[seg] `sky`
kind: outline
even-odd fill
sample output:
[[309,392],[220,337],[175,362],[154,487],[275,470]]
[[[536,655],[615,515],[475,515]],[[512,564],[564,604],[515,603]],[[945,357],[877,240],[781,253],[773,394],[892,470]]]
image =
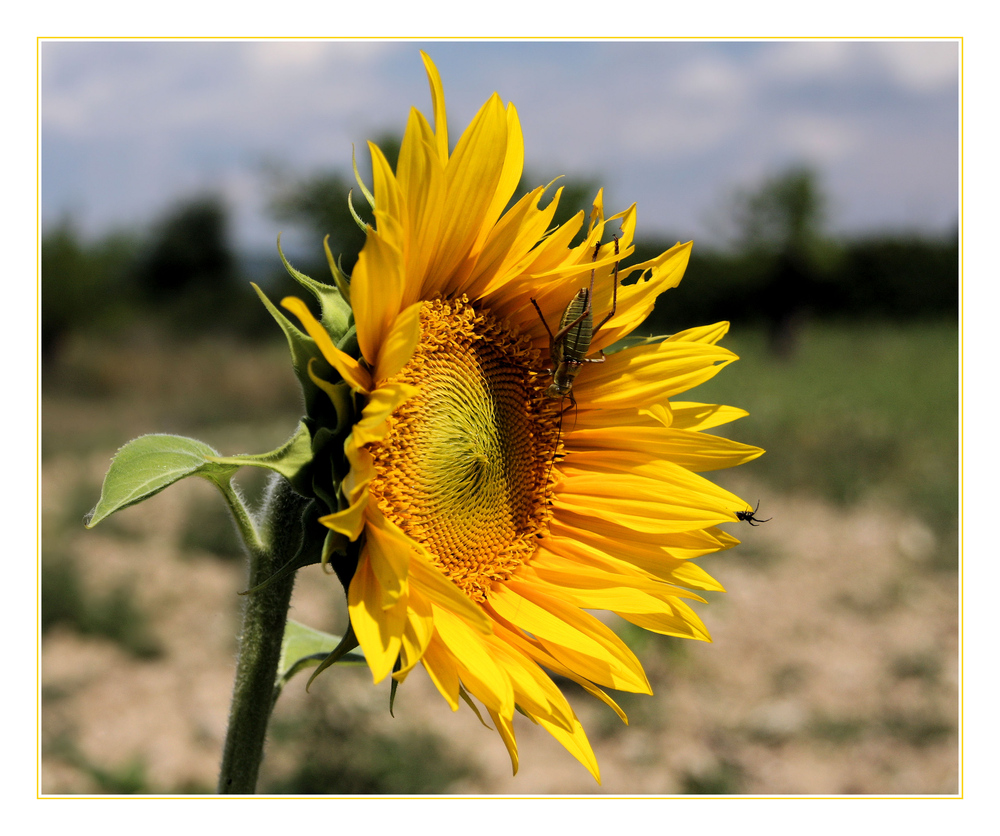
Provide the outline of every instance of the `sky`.
[[358,147],[362,173],[370,182],[365,140],[402,131],[411,106],[431,117],[432,109],[419,49],[429,52],[443,77],[452,143],[493,91],[516,105],[524,133],[526,169],[538,185],[563,174],[603,184],[608,213],[638,202],[639,232],[718,244],[725,239],[728,198],[791,165],[807,164],[817,170],[827,202],[828,230],[840,236],[909,231],[937,234],[953,230],[959,218],[959,44],[955,41],[424,41],[51,41],[41,45],[41,167],[43,228],[69,215],[88,238],[156,221],[174,202],[208,192],[222,194],[232,210],[235,241],[245,251],[270,250],[282,224],[267,213],[269,166],[299,175],[333,168],[350,173],[352,143]]

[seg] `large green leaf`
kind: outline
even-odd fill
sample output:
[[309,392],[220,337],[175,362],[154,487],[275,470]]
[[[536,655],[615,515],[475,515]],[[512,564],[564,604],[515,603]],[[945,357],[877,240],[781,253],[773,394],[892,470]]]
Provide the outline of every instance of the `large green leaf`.
[[104,481],[99,501],[84,523],[89,529],[111,514],[149,498],[179,480],[191,475],[200,475],[210,479],[225,490],[238,466],[215,461],[219,456],[214,449],[199,441],[185,437],[163,434],[153,434],[140,437],[123,446],[115,455]]

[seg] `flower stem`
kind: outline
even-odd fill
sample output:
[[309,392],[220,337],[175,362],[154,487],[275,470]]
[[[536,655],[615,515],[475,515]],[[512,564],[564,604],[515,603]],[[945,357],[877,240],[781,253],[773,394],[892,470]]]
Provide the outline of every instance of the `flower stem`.
[[[280,577],[247,595],[239,644],[234,690],[218,785],[219,794],[252,794],[255,790],[274,698],[275,686],[283,636],[295,576],[293,572]],[[248,545],[250,556],[249,588],[253,589],[266,581],[296,555],[301,539],[301,515],[307,501],[293,492],[285,480],[276,476],[271,483],[261,518],[262,528],[261,545]]]

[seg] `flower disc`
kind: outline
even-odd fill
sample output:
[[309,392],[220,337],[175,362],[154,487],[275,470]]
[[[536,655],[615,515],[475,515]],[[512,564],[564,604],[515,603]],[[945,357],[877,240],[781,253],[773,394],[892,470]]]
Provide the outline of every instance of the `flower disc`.
[[545,396],[546,376],[538,372],[539,358],[527,339],[517,336],[461,299],[425,302],[420,315],[421,336],[412,358],[393,380],[416,387],[420,392],[395,412],[384,440],[371,446],[376,475],[369,487],[382,512],[430,553],[436,565],[471,598],[482,602],[493,581],[504,581],[531,556],[549,515],[553,460],[559,448],[560,403]]

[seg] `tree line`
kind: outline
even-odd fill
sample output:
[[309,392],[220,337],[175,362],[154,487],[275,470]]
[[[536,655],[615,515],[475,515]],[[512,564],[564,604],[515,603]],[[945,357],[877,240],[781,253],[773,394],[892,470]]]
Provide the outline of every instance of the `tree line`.
[[[751,191],[735,194],[731,204],[732,236],[724,249],[696,245],[683,283],[660,299],[646,326],[651,333],[668,333],[691,324],[725,319],[765,326],[776,352],[791,350],[797,325],[805,319],[857,318],[886,320],[957,319],[959,300],[959,231],[933,237],[891,232],[839,241],[824,233],[823,198],[814,172],[796,167],[769,179]],[[263,265],[237,253],[231,242],[229,212],[220,197],[199,196],[167,210],[160,221],[141,233],[113,234],[96,241],[84,240],[69,217],[42,232],[42,354],[50,358],[73,331],[112,333],[151,322],[171,331],[225,330],[247,338],[270,333],[267,314],[247,285],[251,279],[280,294],[286,277],[276,254]],[[316,241],[312,254],[299,255],[297,266],[318,279],[329,278],[321,241],[328,234],[332,252],[341,254],[343,268],[349,272],[365,239],[346,201],[353,184],[334,170],[300,178],[275,178],[269,206],[278,226],[292,226]],[[563,180],[564,193],[555,222],[561,223],[581,208],[588,212],[596,183]],[[673,244],[674,240],[637,239],[635,260],[652,257]],[[356,214],[370,219],[366,201],[354,187],[352,199]]]

